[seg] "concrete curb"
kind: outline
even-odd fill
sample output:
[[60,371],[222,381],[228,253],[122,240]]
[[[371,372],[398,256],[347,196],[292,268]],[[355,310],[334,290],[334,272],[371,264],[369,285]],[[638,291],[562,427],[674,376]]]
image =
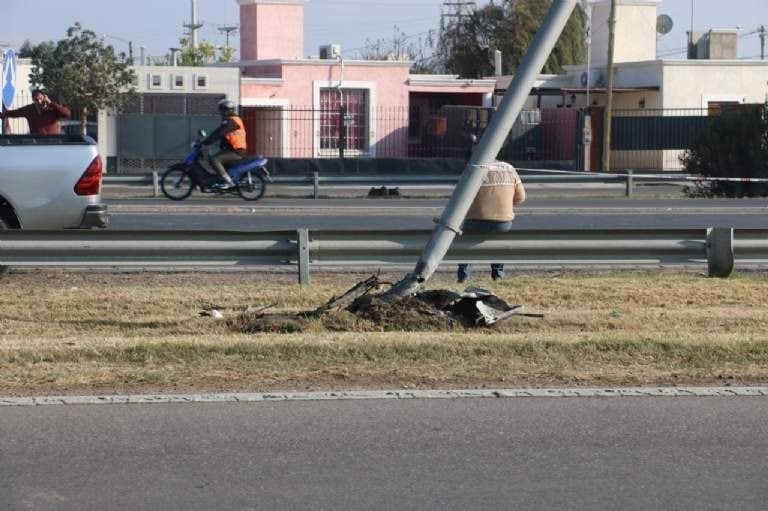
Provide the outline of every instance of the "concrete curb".
[[242,403],[304,401],[406,399],[506,398],[610,398],[643,397],[768,397],[768,387],[639,387],[617,388],[564,388],[542,389],[420,390],[392,390],[370,391],[238,393],[117,395],[111,396],[51,396],[14,398],[10,397],[0,397],[0,406],[90,405],[105,404],[167,404],[190,403]]

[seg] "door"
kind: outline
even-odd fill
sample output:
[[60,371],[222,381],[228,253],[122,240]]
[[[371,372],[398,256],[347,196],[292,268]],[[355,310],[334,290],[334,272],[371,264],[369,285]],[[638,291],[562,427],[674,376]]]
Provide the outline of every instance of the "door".
[[589,158],[589,170],[594,171],[600,171],[603,169],[602,164],[603,142],[604,131],[603,129],[604,125],[605,107],[588,107],[587,111],[591,121],[592,135]]
[[267,106],[263,107],[242,107],[242,117],[246,127],[247,145],[247,154],[259,155],[272,158],[285,156],[287,150],[284,146],[283,131],[284,119],[282,107]]

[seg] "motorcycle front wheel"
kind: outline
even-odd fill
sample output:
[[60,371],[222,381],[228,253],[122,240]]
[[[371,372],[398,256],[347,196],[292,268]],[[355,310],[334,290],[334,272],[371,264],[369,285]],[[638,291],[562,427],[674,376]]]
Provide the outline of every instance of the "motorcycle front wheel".
[[266,190],[266,183],[263,177],[250,170],[245,173],[237,184],[237,192],[244,200],[253,201],[260,199],[264,194]]
[[172,200],[178,201],[186,199],[192,193],[194,186],[192,178],[187,170],[183,168],[171,167],[163,174],[160,184],[163,194],[167,197]]

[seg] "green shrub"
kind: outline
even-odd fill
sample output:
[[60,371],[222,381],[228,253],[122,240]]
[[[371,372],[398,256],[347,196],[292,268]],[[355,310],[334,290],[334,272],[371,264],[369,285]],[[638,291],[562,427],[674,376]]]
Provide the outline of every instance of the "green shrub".
[[[692,147],[688,149],[681,159],[686,172],[707,177],[752,178],[768,178],[768,105],[741,105],[724,109],[697,138]],[[768,196],[768,183],[760,183],[715,181],[702,183],[695,192],[711,196],[742,197]]]

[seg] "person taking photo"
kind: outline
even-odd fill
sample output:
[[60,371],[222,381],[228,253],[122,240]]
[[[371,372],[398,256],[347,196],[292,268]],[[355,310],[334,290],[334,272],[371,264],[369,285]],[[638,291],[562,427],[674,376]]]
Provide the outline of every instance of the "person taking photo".
[[70,118],[71,113],[68,108],[51,100],[46,93],[39,89],[32,91],[32,103],[23,107],[17,109],[0,112],[0,119],[11,118],[26,118],[29,128],[30,134],[37,135],[59,135],[61,131],[59,120]]

